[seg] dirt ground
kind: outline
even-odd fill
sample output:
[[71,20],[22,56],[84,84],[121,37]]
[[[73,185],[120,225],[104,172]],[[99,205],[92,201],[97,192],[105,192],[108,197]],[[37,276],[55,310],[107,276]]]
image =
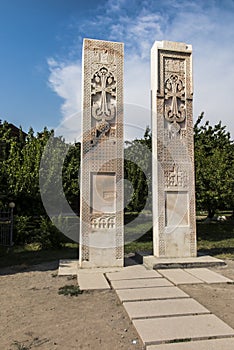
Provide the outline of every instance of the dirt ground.
[[[87,292],[73,297],[58,294],[59,288],[67,285],[76,284],[76,279],[57,276],[57,262],[34,266],[29,272],[24,266],[0,270],[0,333],[1,337],[0,344],[0,350],[27,350],[31,349],[50,350],[94,349],[111,350],[121,349],[126,350],[139,350],[144,348],[134,328],[128,318],[114,291],[99,291]],[[234,328],[234,284],[209,285],[183,285],[181,288],[219,317]],[[234,280],[234,261],[227,261],[228,266],[223,268],[215,268],[214,270]]]
[[[213,285],[205,284],[199,284],[194,285],[184,285],[179,287],[192,297],[202,304],[221,319],[233,328],[234,328],[234,284],[211,284]],[[234,261],[230,260],[226,260],[227,266],[221,267],[212,268],[212,270],[225,276],[234,281]]]
[[115,350],[119,349],[126,350],[142,350],[142,345],[134,328],[130,322],[126,313],[113,290],[87,292],[73,297],[58,294],[59,288],[68,285],[77,284],[77,280],[66,277],[56,277],[58,263],[52,263],[35,266],[35,271],[20,272],[21,268],[0,270],[0,349],[5,350],[23,350],[34,349],[47,350],[98,349]]

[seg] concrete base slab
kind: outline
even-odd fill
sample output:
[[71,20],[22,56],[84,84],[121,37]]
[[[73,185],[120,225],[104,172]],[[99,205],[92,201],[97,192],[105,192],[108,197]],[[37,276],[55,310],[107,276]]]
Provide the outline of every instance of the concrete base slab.
[[207,340],[197,341],[178,343],[167,344],[157,345],[151,345],[146,347],[146,350],[221,350],[219,349],[226,350],[233,350],[234,348],[234,338],[225,338],[223,339]]
[[123,268],[123,270],[115,273],[109,273],[108,272],[107,277],[110,281],[119,280],[139,279],[144,278],[161,278],[162,276],[156,271],[151,270],[147,270],[144,266],[140,265],[134,265],[136,266],[131,266]]
[[110,289],[110,287],[105,277],[102,273],[85,273],[79,272],[78,275],[78,284],[81,290],[101,290]]
[[147,345],[157,344],[165,342],[192,340],[205,339],[211,338],[220,337],[234,336],[234,330],[214,315],[199,315],[195,316],[189,316],[171,317],[148,319],[143,319],[133,320],[134,325],[144,344]]
[[185,270],[179,269],[166,269],[160,270],[162,269],[158,270],[157,270],[161,275],[169,280],[176,285],[185,284],[191,284],[204,283],[203,281],[195,277],[189,273]]
[[189,295],[184,292],[178,288],[176,287],[159,287],[155,288],[147,288],[125,289],[120,289],[116,290],[116,292],[120,300],[120,301],[124,302],[129,301],[152,300],[156,299],[157,300],[169,299],[178,298],[189,298]]
[[78,267],[78,260],[60,260],[59,263],[58,276],[62,276],[77,275]]
[[145,278],[147,279],[140,278],[142,279],[136,279],[111,281],[111,284],[114,289],[123,289],[140,288],[157,287],[161,287],[172,286],[174,285],[167,280],[168,279],[162,278]]
[[210,256],[203,256],[183,258],[159,258],[155,256],[151,255],[146,252],[137,252],[136,254],[136,258],[139,263],[143,263],[147,268],[156,269],[160,269],[183,268],[187,268],[206,267],[221,266],[225,266],[226,264],[224,261]]
[[104,273],[102,274],[109,273],[123,271],[124,268],[122,267],[109,267],[103,268],[105,267],[93,268],[82,268],[78,267],[78,273],[88,274],[97,273]]
[[189,273],[193,276],[209,284],[216,283],[224,283],[233,282],[233,281],[215,272],[205,268],[196,268],[192,269],[186,269],[185,271]]
[[157,300],[146,301],[128,302],[124,302],[123,304],[131,320],[135,319],[144,318],[150,318],[180,315],[187,315],[206,314],[210,314],[210,311],[193,299],[189,298],[184,299],[179,299]]

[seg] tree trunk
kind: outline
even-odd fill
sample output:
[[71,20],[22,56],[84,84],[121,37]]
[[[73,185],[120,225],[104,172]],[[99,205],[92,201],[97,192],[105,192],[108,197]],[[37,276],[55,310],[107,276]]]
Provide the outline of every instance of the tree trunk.
[[215,214],[215,210],[211,209],[208,209],[208,216],[206,216],[210,219],[212,219],[213,218]]

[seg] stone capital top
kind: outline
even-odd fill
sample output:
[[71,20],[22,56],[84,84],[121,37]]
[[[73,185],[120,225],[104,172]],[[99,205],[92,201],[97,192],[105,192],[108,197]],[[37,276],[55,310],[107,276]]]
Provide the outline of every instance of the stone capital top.
[[169,51],[173,51],[188,52],[188,53],[192,52],[192,45],[180,42],[166,41],[155,41],[155,42],[152,48],[152,51],[159,49],[167,50]]

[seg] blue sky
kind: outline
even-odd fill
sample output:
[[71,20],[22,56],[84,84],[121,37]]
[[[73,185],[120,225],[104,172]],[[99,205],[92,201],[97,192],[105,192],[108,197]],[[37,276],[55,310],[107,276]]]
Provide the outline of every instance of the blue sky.
[[[126,123],[135,125],[136,136],[150,123],[150,50],[155,40],[168,40],[185,42],[193,45],[194,79],[194,121],[201,111],[205,111],[205,117],[213,124],[220,120],[234,136],[233,110],[234,54],[234,0],[209,0],[205,1],[169,0],[105,0],[93,1],[63,0],[0,0],[0,43],[1,47],[0,64],[0,118],[21,126],[26,132],[31,125],[38,132],[45,126],[55,128],[62,123],[61,133],[70,124],[76,129],[74,135],[79,133],[81,102],[81,62],[82,42],[84,37],[125,42],[125,85]],[[133,113],[137,107],[139,113]],[[69,118],[73,117],[73,123]]]

